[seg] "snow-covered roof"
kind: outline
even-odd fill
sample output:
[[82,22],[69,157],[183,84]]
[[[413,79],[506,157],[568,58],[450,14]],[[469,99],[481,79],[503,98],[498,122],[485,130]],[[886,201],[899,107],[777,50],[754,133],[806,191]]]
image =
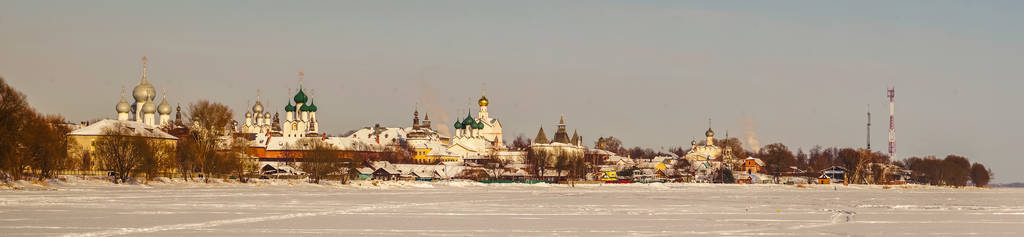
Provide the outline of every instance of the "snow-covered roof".
[[752,160],[757,164],[762,167],[766,165],[766,163],[762,160],[758,158],[749,157],[744,160]]
[[[326,140],[318,137],[267,137],[268,141],[265,145],[266,149],[271,151],[278,150],[297,150],[308,149],[309,147],[308,141],[313,140],[322,140],[324,143],[329,144],[340,150],[357,151],[377,151],[382,150],[386,147],[377,144],[365,143],[364,141],[347,137],[328,137]],[[250,144],[259,147],[264,147],[256,144]]]
[[360,168],[358,168],[357,171],[360,174],[372,174],[374,170],[370,168],[364,167]]
[[147,125],[143,123],[132,121],[123,121],[106,119],[94,123],[88,126],[70,132],[69,135],[74,136],[103,136],[106,130],[121,127],[138,136],[150,138],[164,139],[177,140],[177,138],[163,131],[156,127]]
[[355,139],[367,144],[377,144],[378,136],[380,141],[380,145],[396,145],[398,141],[406,139],[408,133],[413,129],[410,127],[403,128],[391,127],[380,127],[376,129],[373,127],[364,127],[345,137],[346,138]]
[[602,155],[606,155],[611,156],[615,155],[615,153],[608,151],[600,149],[588,149],[587,151],[594,154]]

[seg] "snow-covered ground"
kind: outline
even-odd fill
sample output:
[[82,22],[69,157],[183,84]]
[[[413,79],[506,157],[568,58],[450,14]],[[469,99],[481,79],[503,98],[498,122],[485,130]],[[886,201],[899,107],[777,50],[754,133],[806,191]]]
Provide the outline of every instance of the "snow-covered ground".
[[235,236],[352,235],[420,235],[443,236],[486,235],[511,236],[585,235],[612,236],[633,235],[650,236],[707,235],[863,235],[867,236],[940,235],[1020,236],[1024,231],[1024,189],[955,189],[920,186],[869,186],[815,185],[804,187],[785,185],[632,184],[567,186],[561,185],[482,184],[467,182],[403,182],[312,185],[297,181],[265,181],[255,184],[212,183],[198,184],[164,180],[145,185],[115,185],[96,180],[79,180],[72,178],[68,181],[39,184],[23,182],[14,185],[22,190],[0,189],[0,232],[2,236],[41,235],[97,236],[130,235],[190,236],[195,235]]

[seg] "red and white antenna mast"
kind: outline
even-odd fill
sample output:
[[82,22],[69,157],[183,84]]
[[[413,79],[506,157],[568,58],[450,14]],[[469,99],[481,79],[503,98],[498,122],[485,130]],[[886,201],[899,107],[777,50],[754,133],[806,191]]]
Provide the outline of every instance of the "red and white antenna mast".
[[894,146],[895,140],[894,114],[894,87],[888,89],[887,92],[890,103],[890,118],[889,137],[889,141],[888,151],[890,160],[895,159],[895,150]]

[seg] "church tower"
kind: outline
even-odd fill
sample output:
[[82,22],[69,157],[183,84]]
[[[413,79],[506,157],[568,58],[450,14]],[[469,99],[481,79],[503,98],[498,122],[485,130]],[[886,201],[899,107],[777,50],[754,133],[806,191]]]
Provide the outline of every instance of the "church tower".
[[127,102],[125,92],[125,90],[122,86],[121,98],[120,100],[117,104],[115,108],[117,113],[117,119],[120,121],[128,121],[130,118],[131,105]]
[[[133,112],[135,116],[134,120],[148,124],[153,124],[145,121],[145,116],[146,114],[144,110],[147,103],[151,103],[155,97],[155,89],[148,81],[147,64],[148,58],[144,56],[142,57],[143,67],[141,82],[133,89],[133,96],[135,100],[135,105],[133,108]],[[154,104],[150,113],[150,115],[155,112],[156,108]]]
[[172,110],[171,106],[167,103],[167,100],[166,89],[163,89],[163,97],[161,102],[157,107],[157,111],[159,114],[159,125],[161,126],[165,126],[169,124],[170,124],[170,114]]

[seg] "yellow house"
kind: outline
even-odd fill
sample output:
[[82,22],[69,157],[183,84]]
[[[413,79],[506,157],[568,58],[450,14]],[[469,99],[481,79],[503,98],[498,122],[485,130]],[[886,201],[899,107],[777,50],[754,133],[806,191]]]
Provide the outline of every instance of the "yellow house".
[[660,162],[654,166],[654,169],[657,170],[666,170],[667,168],[667,166],[663,163],[665,162]]
[[460,160],[460,157],[451,154],[445,151],[443,147],[422,146],[414,148],[414,153],[413,160],[418,163],[424,163],[447,162],[456,162]]
[[95,145],[96,140],[105,135],[105,131],[113,129],[120,129],[128,133],[149,139],[159,144],[166,145],[173,149],[177,143],[177,138],[155,127],[138,122],[113,120],[107,120],[99,121],[88,126],[73,131],[68,134],[69,146],[69,155],[82,159],[84,165],[88,165],[92,171],[100,168],[94,157]]

